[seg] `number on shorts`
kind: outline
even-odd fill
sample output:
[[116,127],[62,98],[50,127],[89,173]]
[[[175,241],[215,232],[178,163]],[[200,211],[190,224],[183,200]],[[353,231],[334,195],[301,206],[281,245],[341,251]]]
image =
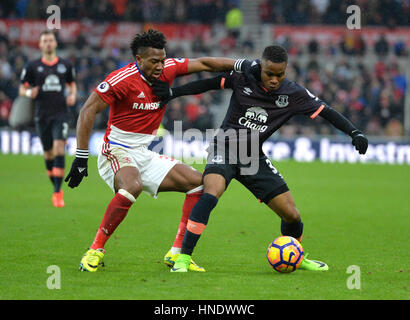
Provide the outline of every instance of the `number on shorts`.
[[273,165],[268,158],[267,160],[266,158],[266,162],[274,174],[277,174],[278,172],[278,171]]

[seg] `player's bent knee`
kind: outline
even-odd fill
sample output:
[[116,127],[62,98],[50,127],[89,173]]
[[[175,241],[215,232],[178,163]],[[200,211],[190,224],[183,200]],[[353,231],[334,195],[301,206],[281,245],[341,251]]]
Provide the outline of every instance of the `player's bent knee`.
[[63,140],[54,140],[53,146],[53,150],[54,154],[60,156],[65,154],[65,141]]
[[204,193],[207,193],[212,195],[219,199],[221,197],[225,190],[225,183],[219,182],[219,183],[215,181],[213,182],[209,181],[205,181],[204,184]]
[[293,223],[301,221],[301,217],[299,212],[295,206],[290,206],[285,212],[284,217],[283,215],[283,220],[287,222],[288,223]]
[[135,198],[137,198],[142,192],[142,184],[137,182],[137,183],[134,184],[125,188],[125,190],[129,192]]
[[130,182],[120,181],[122,182],[117,182],[115,186],[115,191],[118,192],[121,190],[123,190],[127,192],[132,195],[135,199],[140,195],[143,189],[142,185],[143,184],[137,181],[128,181]]
[[54,158],[54,153],[52,149],[50,150],[44,151],[44,159],[47,160],[53,160]]
[[288,223],[293,223],[301,221],[301,217],[299,212],[293,199],[289,191],[277,196],[270,200],[267,204],[275,213],[279,215],[282,220]]
[[135,198],[139,196],[142,191],[143,187],[140,175],[138,170],[134,167],[122,167],[116,174],[114,178],[114,188],[117,193],[121,189],[123,189],[129,193]]

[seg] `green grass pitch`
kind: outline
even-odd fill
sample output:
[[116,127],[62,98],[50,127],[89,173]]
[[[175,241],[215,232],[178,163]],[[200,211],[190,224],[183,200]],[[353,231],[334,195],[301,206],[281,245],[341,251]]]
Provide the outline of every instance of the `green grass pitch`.
[[[143,193],[106,246],[105,268],[95,273],[78,272],[78,266],[81,257],[91,243],[112,193],[96,172],[96,157],[89,160],[89,177],[73,191],[64,184],[66,207],[58,209],[51,206],[52,187],[46,175],[42,156],[0,155],[0,299],[147,299],[151,300],[174,299],[209,300],[344,299],[410,299],[410,248],[409,244],[410,210],[410,166],[283,162],[275,164],[288,183],[302,216],[305,228],[302,246],[311,258],[326,261],[331,269],[324,273],[315,273],[298,270],[290,274],[279,274],[272,269],[266,259],[266,248],[280,232],[280,219],[264,205],[259,203],[241,184],[233,181],[213,212],[208,225],[194,253],[194,261],[208,269],[206,273],[172,274],[161,260],[172,244],[180,218],[184,194],[163,192],[156,201]],[[48,266],[59,266],[61,289],[48,289],[47,284],[52,273],[47,273]],[[350,275],[347,270],[352,264],[360,267],[359,289],[349,289],[347,285]],[[67,167],[71,166],[72,158],[67,158]]]

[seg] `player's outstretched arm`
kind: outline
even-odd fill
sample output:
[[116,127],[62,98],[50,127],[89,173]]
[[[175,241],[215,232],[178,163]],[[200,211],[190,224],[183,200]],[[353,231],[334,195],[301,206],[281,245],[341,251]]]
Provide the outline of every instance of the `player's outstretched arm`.
[[77,123],[77,144],[76,157],[72,164],[70,171],[65,180],[71,188],[77,187],[85,176],[88,176],[88,157],[89,153],[88,148],[89,139],[91,134],[96,114],[102,111],[108,107],[108,104],[103,101],[95,92],[92,92],[81,110]]
[[360,154],[365,154],[368,146],[368,140],[363,133],[359,130],[346,118],[342,114],[330,107],[326,105],[324,109],[320,113],[319,115],[331,123],[335,127],[348,135],[352,137],[352,146],[353,144]]
[[189,59],[188,65],[188,69],[187,73],[193,73],[205,71],[212,72],[218,72],[229,71],[233,70],[238,72],[242,72],[249,78],[254,79],[252,72],[254,67],[257,62],[244,59],[238,59],[236,60],[228,58],[218,57],[200,57],[202,58]]
[[189,59],[188,66],[188,73],[193,73],[205,71],[212,72],[217,72],[228,71],[233,70],[236,60],[228,58],[218,57],[200,57],[202,58]]
[[161,99],[160,108],[164,105],[169,101],[178,97],[182,96],[199,94],[211,90],[215,90],[222,89],[221,84],[224,77],[222,75],[212,78],[199,80],[191,82],[179,87],[170,88],[169,84],[166,82],[158,80],[154,83],[153,88],[153,93]]

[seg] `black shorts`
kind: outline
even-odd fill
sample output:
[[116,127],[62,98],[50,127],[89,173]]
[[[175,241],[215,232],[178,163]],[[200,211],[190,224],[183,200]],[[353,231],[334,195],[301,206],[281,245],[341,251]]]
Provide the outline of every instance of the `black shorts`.
[[245,165],[238,163],[232,163],[232,157],[230,162],[228,155],[223,161],[222,157],[215,156],[210,154],[207,160],[207,164],[204,171],[203,176],[210,173],[214,173],[222,175],[226,181],[226,189],[233,177],[246,187],[261,202],[267,203],[276,196],[290,190],[282,176],[265,155],[261,155],[257,161],[257,171],[253,174],[247,174],[247,169],[249,169],[249,164]]
[[44,152],[52,149],[54,140],[66,140],[68,132],[68,124],[67,117],[63,115],[50,118],[43,118],[35,119],[35,125],[37,133],[41,141]]

